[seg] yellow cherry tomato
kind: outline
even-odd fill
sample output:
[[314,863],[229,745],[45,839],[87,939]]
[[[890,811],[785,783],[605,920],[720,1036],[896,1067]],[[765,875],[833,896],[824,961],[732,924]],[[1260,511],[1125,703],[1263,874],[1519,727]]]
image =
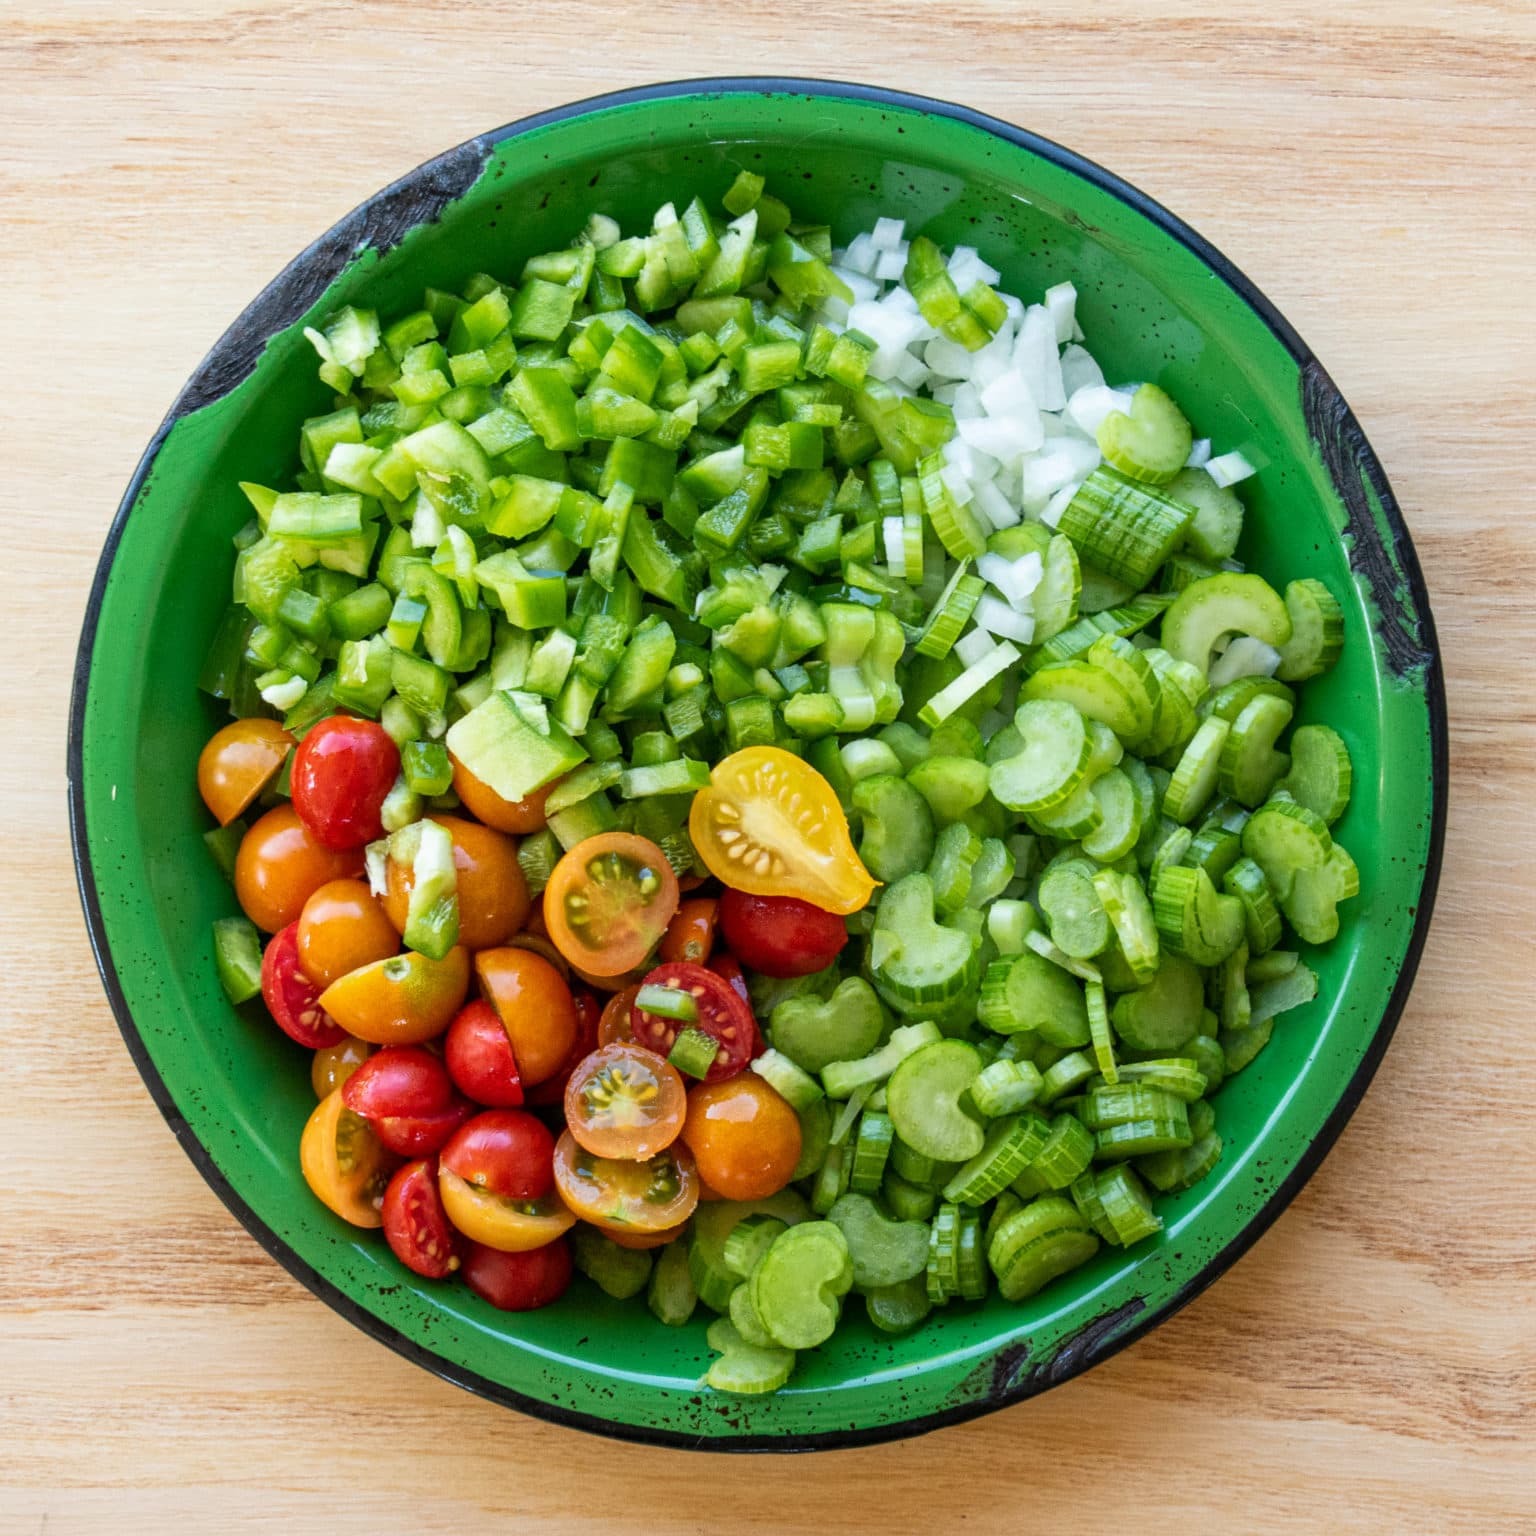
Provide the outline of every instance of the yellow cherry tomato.
[[556,1193],[535,1201],[508,1200],[476,1187],[440,1165],[438,1176],[439,1190],[448,1219],[457,1230],[474,1241],[505,1252],[525,1252],[546,1246],[575,1225],[576,1217]]
[[321,994],[320,1005],[341,1028],[357,1038],[378,1045],[418,1044],[443,1033],[465,1000],[470,978],[469,951],[458,945],[439,961],[412,950],[380,960],[344,975]]
[[696,850],[711,872],[726,885],[752,894],[797,897],[829,911],[845,915],[863,909],[876,886],[854,850],[843,811],[829,782],[809,764],[778,747],[751,747],[729,755],[713,768],[710,786],[696,793],[690,813],[690,834]]
[[305,1126],[301,1140],[300,1156],[302,1172],[313,1193],[336,1214],[356,1226],[371,1228],[382,1226],[382,1200],[396,1162],[375,1136],[366,1120],[345,1108],[339,1088],[329,1093],[316,1107]]

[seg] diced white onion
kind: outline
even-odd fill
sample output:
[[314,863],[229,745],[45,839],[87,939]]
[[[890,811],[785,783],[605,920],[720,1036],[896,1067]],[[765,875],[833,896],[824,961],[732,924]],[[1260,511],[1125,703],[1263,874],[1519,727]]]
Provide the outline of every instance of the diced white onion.
[[989,633],[979,628],[973,628],[961,637],[954,646],[954,652],[964,665],[969,667],[994,650],[995,642]]
[[382,838],[367,845],[364,851],[366,871],[372,893],[376,896],[386,896],[388,888],[388,861],[389,839]]
[[976,568],[977,574],[994,587],[1014,606],[1026,603],[1032,588],[1027,589],[1022,585],[1012,562],[1000,554],[988,552],[978,558]]
[[880,301],[885,307],[896,312],[915,316],[919,315],[919,307],[915,298],[905,287],[899,286],[888,291]]
[[980,396],[982,407],[989,416],[1009,416],[1037,410],[1022,374],[1016,369],[1009,369],[981,388]]
[[981,259],[978,252],[973,247],[957,246],[950,257],[947,266],[948,274],[962,294],[975,283],[979,281],[990,286],[1000,281],[1001,274]]
[[936,402],[948,405],[952,407],[958,390],[961,386],[954,382],[930,387],[930,395]]
[[878,254],[871,235],[867,232],[860,232],[849,244],[846,250],[840,254],[839,262],[844,268],[855,271],[867,276],[871,274]]
[[1240,451],[1233,451],[1210,459],[1204,466],[1217,485],[1224,488],[1250,477],[1257,473],[1254,467]]
[[979,627],[991,633],[1026,645],[1032,642],[1035,626],[1034,616],[1021,613],[989,594],[984,594],[978,601],[974,614],[975,621]]
[[974,503],[995,529],[1014,526],[1021,521],[1021,515],[994,481],[981,481],[975,485]]
[[1061,355],[1061,364],[1064,390],[1069,399],[1078,390],[1089,385],[1104,385],[1105,377],[1097,362],[1085,348],[1074,343],[1066,346]]
[[903,383],[915,389],[919,389],[925,385],[930,377],[929,371],[920,359],[908,351],[904,351],[896,367],[894,376]]
[[1066,413],[1077,426],[1090,436],[1095,436],[1105,419],[1116,412],[1129,413],[1132,405],[1132,395],[1103,385],[1090,385],[1079,389],[1068,400]]
[[971,380],[978,389],[984,389],[1010,370],[1011,350],[989,345],[974,353]]
[[1065,344],[1072,339],[1075,322],[1075,308],[1077,300],[1077,291],[1073,283],[1065,281],[1047,290],[1043,296],[1043,303],[1054,324],[1057,344]]
[[303,697],[308,690],[309,685],[302,676],[295,674],[285,682],[271,684],[260,690],[260,695],[264,701],[275,708],[285,711],[292,709]]
[[1191,468],[1202,467],[1209,463],[1212,455],[1211,439],[1206,438],[1194,440],[1185,465]]
[[1043,559],[1039,553],[1031,551],[1014,559],[1012,563],[1016,588],[1028,597],[1040,584],[1044,576]]
[[1063,487],[1052,496],[1041,513],[1041,521],[1052,528],[1057,526],[1061,516],[1080,488],[1081,482],[1073,482]]
[[1096,445],[1084,440],[1056,438],[1049,441],[1045,451],[1024,462],[1021,491],[1026,508],[1041,507],[1064,486],[1072,482],[1081,482],[1098,464],[1100,456]]
[[850,268],[834,266],[830,269],[852,290],[853,302],[857,302],[877,299],[880,294],[880,285],[870,277]]
[[969,477],[954,463],[946,463],[941,472],[941,477],[951,496],[957,505],[967,505],[973,498],[973,489]]
[[893,250],[882,250],[877,255],[872,276],[882,281],[900,281],[904,274],[906,263],[906,255],[905,248]]
[[955,392],[953,406],[956,421],[981,419],[985,414],[981,402],[979,392],[969,380],[960,383]]
[[1010,325],[1015,326],[1021,321],[1026,307],[1023,302],[1014,295],[1004,293],[999,295],[1007,311]]
[[970,378],[973,366],[972,356],[962,345],[941,336],[926,343],[923,355],[924,363],[935,373],[949,379],[966,380]]
[[889,516],[882,520],[883,541],[887,564],[894,574],[904,574],[905,566],[904,519],[900,516]]
[[904,221],[887,217],[880,217],[868,237],[871,245],[877,250],[886,251],[895,249],[904,243]]
[[1053,321],[1042,305],[1033,305],[1026,310],[1015,347],[1014,360],[1022,373],[1039,408],[1043,410],[1059,410],[1065,403],[1060,360]]
[[1217,688],[1243,677],[1254,676],[1272,677],[1277,669],[1281,659],[1279,651],[1254,637],[1240,635],[1232,640],[1225,651],[1209,667],[1209,681],[1212,688]]
[[977,419],[960,419],[957,410],[957,432],[966,443],[1000,461],[1037,450],[1044,440],[1038,412],[1022,413],[1006,417],[988,417]]

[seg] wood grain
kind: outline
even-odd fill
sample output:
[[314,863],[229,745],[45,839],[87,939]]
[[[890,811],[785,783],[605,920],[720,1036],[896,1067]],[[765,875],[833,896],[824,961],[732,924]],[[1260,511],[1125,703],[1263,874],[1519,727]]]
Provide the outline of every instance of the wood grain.
[[[629,1531],[638,1504],[653,1530],[1013,1530],[1037,1524],[1140,1531],[1517,1532],[1536,1526],[1535,1050],[1531,1045],[1536,765],[1536,525],[1529,504],[1533,384],[1529,299],[1536,220],[1536,13],[1527,0],[1256,4],[1244,0],[810,3],[511,3],[59,0],[47,7],[0,2],[0,333],[7,339],[7,473],[0,482],[8,610],[0,794],[17,830],[0,881],[0,947],[9,1083],[0,1274],[0,1533],[331,1531]],[[744,68],[792,74],[848,74],[952,97],[1046,133],[1115,168],[1192,221],[1255,278],[1321,353],[1386,462],[1429,575],[1453,709],[1451,820],[1439,910],[1413,998],[1376,1084],[1320,1174],[1268,1237],[1214,1289],[1129,1352],[1043,1399],[918,1442],[802,1460],[698,1457],[604,1444],[480,1403],[366,1341],[281,1272],[227,1215],[173,1143],[124,1052],[91,964],[70,872],[61,759],[70,664],[91,571],[123,484],[176,389],[217,333],[285,259],[372,190],[444,146],[518,115],[619,85]]]

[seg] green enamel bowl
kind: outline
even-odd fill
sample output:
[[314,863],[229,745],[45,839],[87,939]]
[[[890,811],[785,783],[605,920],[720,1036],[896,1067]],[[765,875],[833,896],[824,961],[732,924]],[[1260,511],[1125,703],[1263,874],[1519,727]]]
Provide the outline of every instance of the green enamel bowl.
[[[90,936],[125,1041],[171,1128],[217,1194],[279,1263],[368,1334],[467,1389],[557,1422],[659,1445],[801,1451],[884,1440],[968,1419],[1067,1380],[1148,1330],[1216,1279],[1271,1223],[1325,1155],[1372,1077],[1405,1002],[1429,922],[1445,822],[1446,724],[1440,663],[1421,571],[1382,470],[1345,403],[1312,353],[1248,280],[1188,227],[1122,181],[1046,140],[962,108],[900,93],[832,83],[744,78],[685,82],[615,94],[525,119],[458,147],[375,196],[300,255],[230,328],[192,378],[146,452],[108,535],[85,617],[73,697],[69,769],[74,850]],[[876,1335],[855,1306],[833,1342],[803,1356],[789,1388],[765,1398],[703,1393],[704,1320],[675,1331],[579,1282],[564,1303],[531,1315],[498,1314],[460,1285],[423,1284],[396,1262],[379,1236],[349,1229],[311,1197],[298,1171],[298,1135],[312,1103],[307,1060],[258,1014],[229,1007],[215,977],[208,926],[235,903],[204,849],[193,763],[219,715],[194,682],[226,595],[233,533],[247,518],[238,480],[273,483],[290,471],[297,424],[328,405],[302,328],[345,302],[399,311],[429,284],[454,288],[476,270],[513,274],[528,253],[566,244],[594,207],[638,227],[663,198],[718,197],[738,168],[752,169],[844,240],[882,214],[899,216],[943,242],[974,244],[1021,295],[1071,277],[1085,328],[1111,377],[1158,380],[1187,408],[1200,431],[1256,463],[1243,558],[1272,579],[1318,576],[1343,600],[1348,640],[1339,666],[1304,690],[1303,714],[1339,728],[1356,764],[1354,802],[1337,832],[1359,863],[1361,889],[1335,942],[1307,956],[1322,978],[1319,1000],[1285,1018],[1263,1056],[1218,1096],[1226,1158],[1199,1187],[1163,1202],[1164,1231],[1132,1253],[1112,1249],[1026,1303],[955,1305],[903,1339]]]

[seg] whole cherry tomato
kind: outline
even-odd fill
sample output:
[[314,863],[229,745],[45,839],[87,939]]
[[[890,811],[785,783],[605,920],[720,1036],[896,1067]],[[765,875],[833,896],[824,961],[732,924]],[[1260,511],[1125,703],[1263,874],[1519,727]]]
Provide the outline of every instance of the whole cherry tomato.
[[365,881],[346,879],[326,882],[305,901],[299,922],[298,941],[301,964],[306,975],[323,989],[354,970],[398,953],[399,935]]
[[408,1162],[397,1170],[386,1189],[381,1211],[385,1236],[394,1255],[412,1271],[429,1279],[443,1279],[460,1266],[457,1234],[449,1222],[439,1194],[435,1160],[424,1158]]
[[516,1108],[524,1102],[524,1092],[510,1038],[498,1014],[490,1003],[478,999],[467,1004],[454,1018],[444,1039],[444,1059],[448,1072],[460,1090],[479,1104],[496,1108]]
[[572,1262],[568,1243],[561,1238],[531,1251],[507,1252],[475,1242],[466,1242],[462,1265],[463,1278],[475,1294],[501,1310],[522,1311],[539,1309],[559,1299],[569,1285],[572,1275]]
[[441,1153],[441,1167],[470,1185],[505,1200],[535,1202],[548,1195],[553,1187],[554,1138],[542,1122],[526,1112],[515,1110],[487,1110],[475,1116],[456,1133]]
[[637,983],[611,996],[603,1008],[599,1023],[598,1047],[633,1040],[633,1005],[641,989]]
[[334,849],[358,848],[383,836],[381,808],[400,772],[399,747],[377,722],[338,715],[320,721],[306,733],[295,754],[290,779],[294,808],[309,831],[321,844]]
[[273,933],[298,920],[309,897],[326,882],[362,874],[363,860],[360,850],[332,850],[314,839],[291,806],[284,804],[266,813],[248,829],[237,851],[234,882],[237,897],[244,912],[257,927]]
[[444,1032],[463,1003],[468,987],[470,969],[468,952],[457,945],[440,961],[411,950],[347,973],[322,993],[322,1005],[348,1033],[375,1044],[397,1045],[423,1042]]
[[475,775],[450,753],[454,790],[470,813],[487,826],[502,832],[525,835],[539,831],[546,825],[545,802],[559,781],[555,780],[534,791],[522,801],[508,801]]
[[[453,846],[459,916],[459,942],[471,951],[502,944],[518,931],[528,916],[531,902],[512,838],[460,817],[434,815],[431,819],[451,834]],[[390,857],[386,869],[387,887],[382,899],[385,911],[398,931],[403,933],[407,923],[415,870],[409,865]]]
[[799,1119],[789,1104],[756,1073],[746,1072],[725,1082],[702,1085],[691,1092],[682,1138],[693,1154],[701,1178],[718,1194],[730,1200],[762,1200],[788,1185],[800,1156],[802,1140]]
[[763,975],[781,978],[812,974],[828,967],[847,944],[848,934],[844,918],[796,897],[757,895],[729,888],[720,902],[720,925],[727,947],[744,966]]
[[263,999],[274,1020],[287,1035],[301,1045],[316,1050],[335,1046],[345,1038],[345,1032],[321,1007],[319,988],[307,978],[301,969],[297,937],[298,923],[291,923],[270,940],[262,957],[261,980]]
[[443,1059],[418,1045],[389,1046],[371,1055],[349,1079],[342,1090],[345,1107],[370,1120],[391,1116],[424,1116],[440,1113],[453,1105],[457,1096]]

